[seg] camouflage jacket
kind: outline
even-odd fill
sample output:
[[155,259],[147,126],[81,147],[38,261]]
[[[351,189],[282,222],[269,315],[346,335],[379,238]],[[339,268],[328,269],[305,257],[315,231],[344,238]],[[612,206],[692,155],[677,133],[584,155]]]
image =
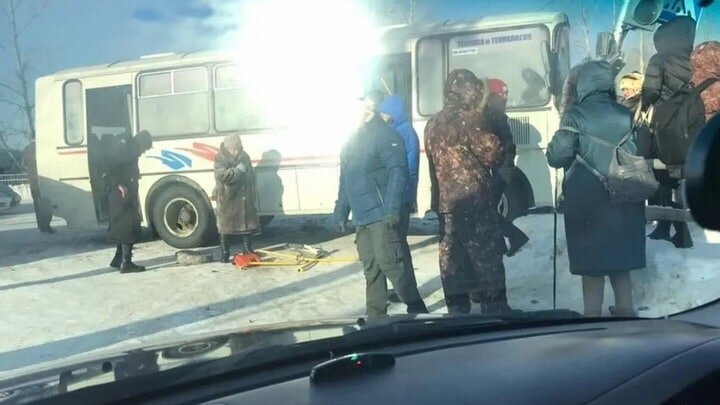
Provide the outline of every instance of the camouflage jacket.
[[[720,79],[720,42],[716,41],[710,41],[699,44],[691,54],[692,74],[692,82],[696,87],[708,79]],[[720,80],[707,87],[701,94],[705,109],[705,114],[707,120],[720,111]]]

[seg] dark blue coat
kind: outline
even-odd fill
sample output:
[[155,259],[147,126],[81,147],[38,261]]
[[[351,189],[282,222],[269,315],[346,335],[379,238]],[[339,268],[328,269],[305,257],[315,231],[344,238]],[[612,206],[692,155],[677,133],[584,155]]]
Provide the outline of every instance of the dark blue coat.
[[405,188],[403,203],[416,205],[419,171],[419,157],[420,151],[419,142],[419,138],[407,116],[406,105],[399,96],[392,95],[385,98],[379,106],[379,112],[387,114],[391,117],[391,124],[402,139],[406,148],[407,164],[407,173],[408,177]]
[[361,226],[381,221],[388,215],[399,215],[407,177],[407,168],[405,148],[402,140],[393,129],[376,116],[348,140],[341,153],[340,184],[334,213],[337,222],[345,222],[351,210],[354,225]]
[[[643,203],[611,203],[609,194],[599,179],[577,161],[576,156],[580,155],[602,174],[607,176],[613,149],[595,142],[582,135],[568,131],[559,130],[555,134],[547,148],[547,158],[551,167],[566,169],[563,185],[564,200],[563,209],[568,253],[571,273],[576,275],[601,276],[642,268],[646,266],[645,241],[645,216]],[[631,129],[633,116],[629,109],[619,104],[612,96],[614,74],[608,62],[588,62],[579,68],[576,85],[576,103],[568,108],[561,119],[560,126],[568,126],[615,144]],[[622,147],[634,151],[636,146],[631,141]]]

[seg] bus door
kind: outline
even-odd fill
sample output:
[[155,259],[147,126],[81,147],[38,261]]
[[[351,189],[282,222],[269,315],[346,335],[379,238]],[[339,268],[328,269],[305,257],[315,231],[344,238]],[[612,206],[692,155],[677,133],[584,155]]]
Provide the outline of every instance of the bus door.
[[412,82],[411,61],[411,53],[401,53],[397,54],[385,55],[379,58],[370,82],[367,86],[367,90],[378,90],[387,95],[398,95],[405,103],[409,119],[411,116],[411,106],[410,108]]
[[88,89],[85,94],[87,115],[87,128],[88,138],[87,142],[89,175],[96,216],[98,223],[107,223],[109,218],[108,200],[109,196],[107,183],[104,177],[105,172],[103,161],[104,151],[114,149],[112,145],[132,136],[132,89],[131,85],[116,86]]

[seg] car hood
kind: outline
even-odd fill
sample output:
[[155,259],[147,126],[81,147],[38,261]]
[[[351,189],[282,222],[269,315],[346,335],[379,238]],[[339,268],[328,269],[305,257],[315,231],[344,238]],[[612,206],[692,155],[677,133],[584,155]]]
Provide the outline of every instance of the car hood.
[[[23,368],[0,374],[0,401],[12,397],[32,400],[49,397],[81,388],[113,382],[149,373],[164,371],[192,364],[251,353],[263,348],[282,347],[341,336],[358,331],[362,326],[388,324],[410,317],[405,315],[397,315],[368,320],[353,318],[281,323],[186,336],[177,340],[138,345],[120,350],[107,350]],[[442,315],[422,315],[421,318],[436,319]]]

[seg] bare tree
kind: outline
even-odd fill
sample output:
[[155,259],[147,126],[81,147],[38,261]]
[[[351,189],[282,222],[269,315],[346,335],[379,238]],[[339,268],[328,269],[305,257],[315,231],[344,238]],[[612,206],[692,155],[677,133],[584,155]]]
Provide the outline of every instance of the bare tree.
[[[13,77],[0,81],[0,102],[17,108],[23,115],[25,137],[29,138],[33,137],[35,132],[34,115],[34,100],[30,86],[31,82],[27,59],[21,44],[21,39],[26,30],[39,15],[41,10],[47,5],[48,0],[43,1],[36,10],[27,10],[31,1],[5,0],[5,5],[0,9],[1,15],[7,21],[0,23],[0,26],[7,26],[8,36],[6,41],[0,42],[0,49],[10,56],[14,73]],[[7,135],[3,135],[3,140],[7,142]],[[22,17],[23,13],[28,16]]]
[[417,6],[418,0],[368,0],[368,4],[369,8],[375,16],[377,21],[384,24],[410,23],[414,22],[417,16]]

